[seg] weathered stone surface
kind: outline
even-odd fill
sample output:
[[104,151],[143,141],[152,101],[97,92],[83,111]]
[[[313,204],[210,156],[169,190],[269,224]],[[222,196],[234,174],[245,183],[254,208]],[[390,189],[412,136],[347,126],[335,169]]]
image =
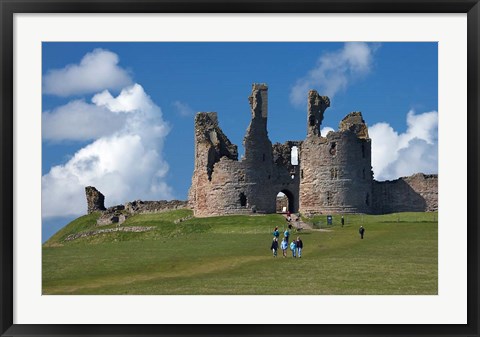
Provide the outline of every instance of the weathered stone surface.
[[206,170],[210,180],[213,172],[214,164],[220,160],[223,156],[237,161],[238,155],[237,146],[231,143],[220,128],[218,124],[217,112],[204,112],[202,113],[198,113],[195,118],[195,153],[207,154],[204,156],[196,156],[198,159],[198,165]]
[[374,193],[374,212],[380,214],[407,211],[438,211],[438,175],[427,175],[422,173],[418,173],[408,177],[404,177],[391,181],[386,181],[380,182],[374,181],[373,189]]
[[148,201],[136,200],[136,201],[125,203],[125,209],[127,212],[136,214],[139,213],[156,213],[185,208],[189,207],[187,201],[173,200],[168,201],[164,200],[156,201]]
[[121,225],[127,218],[128,217],[125,213],[125,206],[123,205],[118,205],[110,207],[103,212],[97,220],[97,226],[101,226],[113,224]]
[[101,212],[100,216],[97,220],[97,226],[102,226],[114,224],[121,225],[130,216],[134,214],[145,213],[157,213],[172,210],[188,208],[188,201],[172,200],[168,201],[164,200],[156,201],[147,201],[137,200],[132,202],[128,202],[124,205],[118,205],[110,207],[107,210],[104,206],[104,195],[92,186],[85,187],[86,191],[88,210],[88,214],[97,211]]
[[[267,128],[268,104],[267,97],[269,88],[264,84],[254,84],[249,99],[252,118],[244,139],[245,154],[241,162],[229,155],[221,155],[219,159],[212,154],[211,146],[203,136],[208,126],[199,122],[203,113],[199,113],[195,119],[195,162],[192,183],[189,193],[189,204],[194,211],[195,216],[207,216],[229,214],[273,213],[276,209],[276,195],[282,191],[291,197],[291,207],[298,210],[298,199],[293,196],[298,195],[299,177],[295,173],[292,180],[292,171],[288,153],[291,152],[291,147],[299,142],[294,142],[279,146],[274,151],[268,137]],[[213,163],[211,169],[207,163]],[[209,161],[212,156],[216,160]],[[218,133],[223,133],[218,127]]]
[[349,130],[334,132],[329,132],[327,137],[309,137],[302,143],[301,152],[302,159],[300,189],[300,211],[305,215],[327,213],[370,213],[372,204],[372,185],[373,177],[371,169],[371,144],[370,139],[361,139]]
[[[424,210],[429,211],[437,209],[437,189],[436,176],[402,178],[401,184],[374,182],[371,164],[371,141],[368,134],[368,128],[360,112],[351,112],[340,123],[338,131],[331,132],[325,137],[321,137],[320,130],[325,110],[330,106],[330,99],[312,90],[308,93],[307,132],[305,141],[289,141],[283,144],[272,144],[269,139],[267,129],[268,105],[268,87],[264,84],[253,84],[249,100],[252,118],[244,139],[245,156],[241,161],[237,160],[237,147],[231,143],[219,127],[216,113],[198,113],[195,120],[195,164],[189,196],[189,205],[194,211],[195,216],[205,216],[229,214],[274,213],[283,201],[277,200],[277,192],[284,192],[288,199],[288,209],[292,212],[301,212],[307,215],[325,213],[372,213],[411,210]],[[294,146],[298,147],[298,165],[291,165],[291,153]],[[401,196],[406,192],[397,186],[403,185],[410,188],[409,201]],[[383,199],[386,192],[392,195],[392,201],[389,205]]]
[[164,200],[156,201],[147,201],[137,200],[135,201],[126,203],[125,205],[119,205],[111,207],[105,210],[97,220],[97,226],[101,226],[113,224],[121,225],[130,216],[134,214],[149,213],[158,213],[177,209],[188,208],[188,202],[186,201],[173,200],[169,201]]
[[357,137],[361,139],[369,139],[368,130],[367,126],[362,116],[361,112],[352,112],[345,117],[340,123],[339,128],[340,131],[345,131],[349,130],[356,134]]
[[88,214],[98,211],[104,211],[105,209],[104,202],[105,198],[103,194],[98,191],[95,187],[91,186],[86,186],[85,189],[87,202],[87,206]]

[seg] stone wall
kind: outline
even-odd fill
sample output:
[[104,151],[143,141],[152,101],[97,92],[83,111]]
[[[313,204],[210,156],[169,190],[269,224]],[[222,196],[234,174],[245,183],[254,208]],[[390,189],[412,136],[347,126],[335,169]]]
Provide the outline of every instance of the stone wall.
[[85,188],[88,208],[88,214],[95,212],[99,212],[101,213],[97,221],[97,225],[100,226],[115,224],[120,225],[129,217],[134,214],[151,213],[157,213],[179,209],[188,208],[188,201],[172,200],[168,201],[164,200],[156,201],[147,201],[137,200],[132,202],[128,202],[124,205],[118,205],[107,208],[104,207],[104,195],[94,187],[90,186]]
[[128,202],[124,205],[125,209],[128,213],[134,214],[145,213],[157,213],[162,212],[179,209],[188,208],[188,201],[174,200],[147,201],[137,200],[132,202]]
[[379,214],[407,211],[438,211],[438,175],[427,175],[418,173],[408,177],[404,177],[391,181],[374,182],[373,186],[374,202],[373,212]]

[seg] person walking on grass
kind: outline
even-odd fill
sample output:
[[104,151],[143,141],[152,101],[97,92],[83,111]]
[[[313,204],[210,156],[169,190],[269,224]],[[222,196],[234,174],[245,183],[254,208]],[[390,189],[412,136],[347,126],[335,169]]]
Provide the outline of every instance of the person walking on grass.
[[364,237],[365,230],[363,226],[360,226],[359,231],[359,233],[361,237],[362,240]]
[[277,257],[278,243],[278,241],[276,237],[274,237],[271,246],[272,253],[273,251],[273,256],[274,258]]
[[273,236],[278,240],[279,236],[278,226],[276,227],[275,227],[273,232]]
[[290,244],[290,248],[292,252],[292,257],[295,258],[296,258],[296,242],[297,241],[293,240],[292,241]]
[[281,247],[284,259],[285,257],[286,259],[287,253],[288,243],[285,237],[284,237],[281,243]]
[[344,217],[342,214],[341,219],[341,227],[344,227]]
[[284,237],[286,240],[286,241],[288,245],[289,237],[290,233],[289,232],[288,228],[287,228],[284,233]]
[[297,251],[297,255],[300,259],[301,258],[303,246],[303,243],[300,237],[297,237],[296,244]]

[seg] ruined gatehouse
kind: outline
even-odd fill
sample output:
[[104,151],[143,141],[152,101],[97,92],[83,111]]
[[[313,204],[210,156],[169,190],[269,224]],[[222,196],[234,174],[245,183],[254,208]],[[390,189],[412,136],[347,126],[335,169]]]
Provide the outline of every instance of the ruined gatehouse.
[[307,215],[327,213],[385,213],[401,211],[434,211],[438,209],[438,175],[417,174],[393,181],[379,182],[374,180],[371,164],[371,140],[368,134],[368,128],[360,112],[351,112],[340,123],[338,131],[328,133],[325,137],[319,133],[325,111],[330,105],[330,99],[312,90],[308,93],[307,130],[306,138],[301,141],[288,141],[283,144],[272,144],[268,136],[267,128],[268,106],[268,88],[266,84],[253,84],[250,98],[251,119],[243,143],[245,154],[239,161],[237,145],[231,143],[219,126],[217,112],[198,112],[195,118],[195,162],[188,202],[197,217],[230,214],[275,213],[277,205],[277,194],[282,191],[288,198],[288,211]]

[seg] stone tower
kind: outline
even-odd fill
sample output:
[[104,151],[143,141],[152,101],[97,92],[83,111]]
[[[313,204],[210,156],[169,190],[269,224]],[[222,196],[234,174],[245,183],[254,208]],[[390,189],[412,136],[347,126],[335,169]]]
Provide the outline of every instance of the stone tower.
[[323,138],[320,133],[320,128],[324,112],[330,104],[328,97],[319,96],[317,92],[312,90],[308,96],[307,127],[307,136],[301,147],[301,156],[302,162],[300,174],[300,212],[307,214],[330,213],[370,213],[372,208],[372,189],[373,177],[371,165],[371,141],[368,136],[368,130],[360,112],[352,112],[341,121],[338,132],[330,132]]

